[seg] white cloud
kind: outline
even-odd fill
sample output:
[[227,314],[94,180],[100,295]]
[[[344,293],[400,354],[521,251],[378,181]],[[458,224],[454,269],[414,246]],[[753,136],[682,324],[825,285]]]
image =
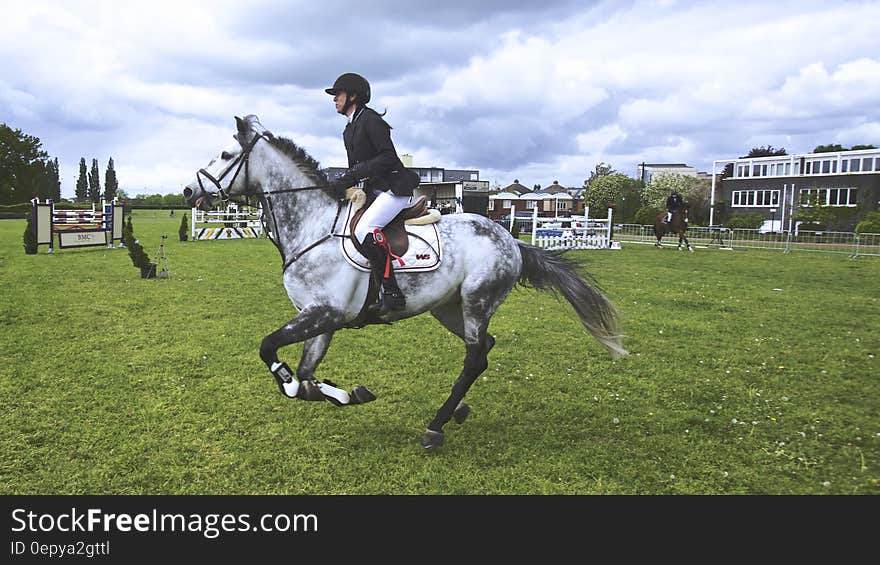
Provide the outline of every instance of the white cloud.
[[421,12],[390,2],[382,10],[359,12],[358,26],[344,18],[345,8],[268,1],[247,6],[232,2],[111,3],[102,1],[17,3],[0,24],[0,119],[41,138],[47,151],[61,159],[64,194],[72,194],[78,158],[115,159],[122,187],[159,192],[176,191],[230,139],[233,115],[257,114],[267,128],[296,140],[325,165],[344,165],[343,124],[320,87],[341,72],[358,69],[374,82],[374,107],[387,107],[398,151],[413,153],[416,164],[475,168],[504,185],[519,177],[525,184],[559,182],[577,186],[600,160],[632,174],[640,161],[686,162],[705,170],[714,158],[746,153],[751,146],[771,144],[802,152],[820,143],[880,143],[880,44],[877,39],[878,3],[821,2],[741,3],[706,2],[562,3],[539,8],[527,3],[500,2],[471,10],[462,2]]

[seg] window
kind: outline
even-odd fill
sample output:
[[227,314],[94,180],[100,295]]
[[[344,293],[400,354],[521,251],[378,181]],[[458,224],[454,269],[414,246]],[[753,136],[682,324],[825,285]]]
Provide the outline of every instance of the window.
[[853,172],[859,172],[860,170],[860,159],[851,159],[850,162],[850,171]]
[[503,208],[510,208],[511,204],[511,200],[507,199],[505,200],[503,200]]
[[737,177],[749,177],[750,166],[746,165],[740,165],[739,167],[738,165],[738,170]]
[[557,200],[556,203],[556,207],[557,211],[562,210],[568,210],[569,208],[569,202],[565,200]]
[[789,176],[791,172],[791,163],[785,163],[784,168],[784,175]]
[[749,191],[732,191],[732,205],[735,207],[771,207],[779,205],[780,190],[751,190]]
[[831,160],[831,173],[837,173],[837,168],[838,164],[837,160],[833,160],[832,162]]
[[811,206],[815,205],[832,206],[857,206],[857,197],[856,188],[813,188],[811,189],[801,189],[800,192],[802,206]]
[[871,171],[872,158],[863,158],[862,161],[862,171]]
[[767,176],[767,164],[754,164],[753,167],[753,176]]
[[826,160],[822,161],[822,172],[823,174],[827,174],[831,172],[831,161],[829,160]]
[[878,157],[874,159],[874,171],[880,171],[880,157]]
[[534,200],[526,200],[526,207],[525,205],[526,210],[531,210],[535,208],[536,201]]
[[841,163],[841,172],[844,173],[848,172],[848,160],[842,160]]
[[495,205],[495,201],[494,199],[490,199],[489,202],[489,211],[494,211],[495,208],[494,203]]

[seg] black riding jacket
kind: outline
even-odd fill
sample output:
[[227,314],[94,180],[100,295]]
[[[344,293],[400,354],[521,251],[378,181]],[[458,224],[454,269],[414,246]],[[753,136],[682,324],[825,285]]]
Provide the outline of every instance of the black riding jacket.
[[667,198],[666,205],[668,211],[672,212],[682,206],[683,202],[681,195],[671,195]]
[[408,170],[402,163],[398,156],[390,135],[391,126],[376,112],[368,107],[361,107],[356,110],[351,121],[344,130],[343,137],[347,153],[349,169],[339,181],[350,186],[366,177],[365,188],[385,191],[389,190],[397,196],[412,196],[420,181],[418,173]]

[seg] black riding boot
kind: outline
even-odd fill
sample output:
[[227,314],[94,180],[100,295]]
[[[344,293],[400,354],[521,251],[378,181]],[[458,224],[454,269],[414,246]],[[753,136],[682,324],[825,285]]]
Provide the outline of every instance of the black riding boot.
[[365,253],[370,262],[373,277],[381,286],[380,298],[378,306],[380,315],[392,310],[403,310],[406,306],[405,297],[397,284],[394,272],[393,264],[386,249],[378,244],[372,233],[367,235],[363,243]]

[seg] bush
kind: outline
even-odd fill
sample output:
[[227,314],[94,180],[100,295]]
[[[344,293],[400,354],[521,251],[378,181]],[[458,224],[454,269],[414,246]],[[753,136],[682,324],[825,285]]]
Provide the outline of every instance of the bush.
[[757,229],[762,225],[765,220],[764,216],[760,214],[734,214],[725,222],[724,227],[731,229]]
[[651,206],[647,206],[639,209],[636,213],[634,219],[634,223],[642,225],[654,225],[657,215],[661,213],[663,210]]
[[181,224],[179,230],[179,241],[188,241],[189,228],[188,217],[186,213],[184,213],[182,219]]
[[519,238],[520,232],[520,222],[514,219],[511,231],[511,235],[515,238]]
[[33,220],[33,213],[31,213],[26,216],[27,220],[26,227],[23,236],[23,245],[26,254],[33,254],[37,253],[38,248],[35,231],[35,228]]
[[856,226],[854,231],[857,233],[880,233],[880,212],[871,212],[864,217]]
[[134,238],[132,222],[131,216],[129,216],[128,223],[123,226],[123,242],[127,249],[130,257],[134,266],[138,268],[146,267],[150,262],[149,258],[140,243]]

